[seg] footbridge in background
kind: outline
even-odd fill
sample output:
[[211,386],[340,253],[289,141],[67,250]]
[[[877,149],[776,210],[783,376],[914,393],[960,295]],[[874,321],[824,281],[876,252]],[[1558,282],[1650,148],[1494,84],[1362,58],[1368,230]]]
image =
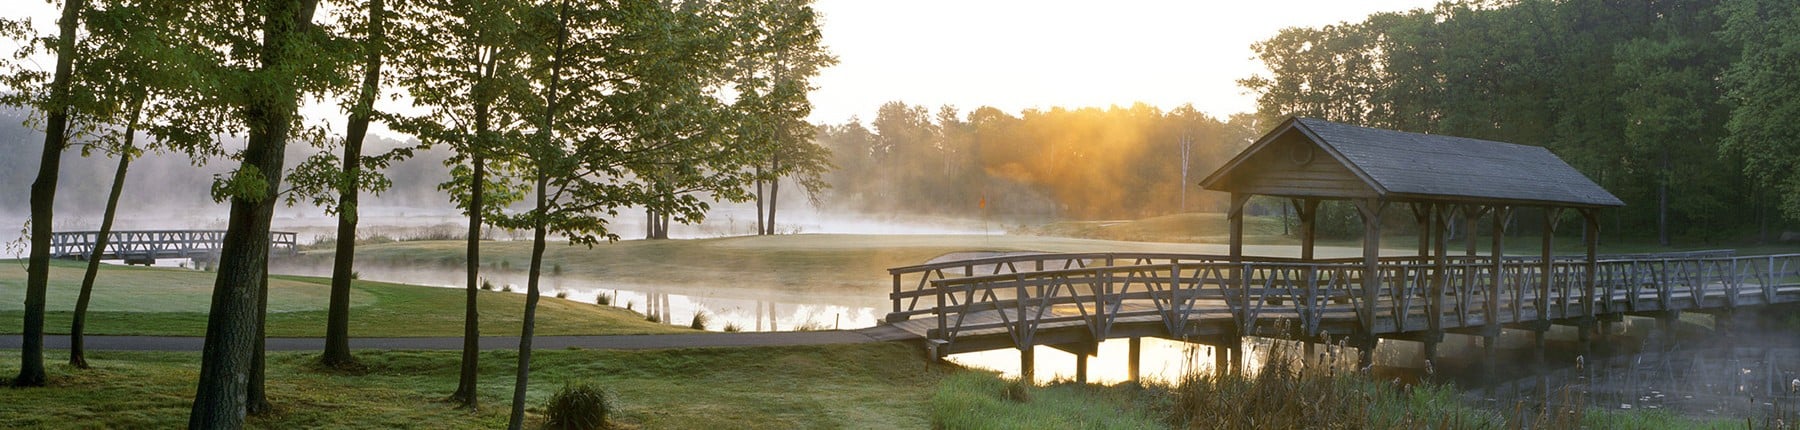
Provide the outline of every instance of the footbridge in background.
[[[158,258],[189,258],[203,260],[214,259],[221,250],[226,232],[222,230],[163,230],[119,231],[115,230],[106,235],[100,259],[122,259],[128,264],[154,264]],[[96,246],[101,246],[101,232],[94,231],[52,232],[51,243],[51,258],[85,260],[93,257]],[[271,255],[294,255],[298,253],[296,232],[270,232]]]
[[1375,268],[1377,286],[1364,283],[1369,267],[1362,258],[1312,260],[1204,255],[1126,253],[1028,254],[943,262],[891,269],[893,288],[888,323],[924,339],[935,356],[1003,348],[1019,348],[1025,373],[1031,373],[1031,348],[1042,344],[1077,353],[1079,370],[1096,342],[1114,338],[1160,337],[1213,344],[1234,352],[1242,335],[1265,336],[1320,342],[1329,339],[1352,339],[1357,348],[1373,348],[1377,337],[1425,341],[1428,355],[1447,332],[1482,336],[1490,347],[1503,328],[1531,330],[1541,334],[1554,324],[1580,326],[1584,342],[1596,321],[1615,321],[1626,315],[1671,317],[1683,311],[1728,312],[1741,308],[1800,302],[1800,255],[1733,256],[1729,250],[1688,253],[1554,258],[1462,256],[1451,258],[1383,257]]

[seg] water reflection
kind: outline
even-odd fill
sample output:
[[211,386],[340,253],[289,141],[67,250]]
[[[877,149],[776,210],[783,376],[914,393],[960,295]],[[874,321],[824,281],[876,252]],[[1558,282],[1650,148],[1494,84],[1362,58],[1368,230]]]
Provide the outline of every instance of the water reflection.
[[[561,292],[567,300],[595,304],[599,295],[607,295],[611,306],[628,309],[647,315],[654,315],[663,323],[689,327],[696,315],[705,314],[709,331],[725,331],[728,327],[742,331],[778,331],[852,329],[872,327],[885,315],[885,311],[872,306],[790,300],[791,294],[747,288],[711,289],[687,286],[665,286],[608,282],[561,275],[540,276],[540,290],[545,299],[553,299]],[[465,288],[466,276],[460,268],[397,267],[385,265],[359,264],[357,270],[362,279],[450,288]],[[481,275],[498,290],[524,294],[528,280],[527,273],[505,270],[484,270]],[[313,276],[331,276],[329,261],[316,264],[296,261],[274,263],[270,270],[274,273]]]

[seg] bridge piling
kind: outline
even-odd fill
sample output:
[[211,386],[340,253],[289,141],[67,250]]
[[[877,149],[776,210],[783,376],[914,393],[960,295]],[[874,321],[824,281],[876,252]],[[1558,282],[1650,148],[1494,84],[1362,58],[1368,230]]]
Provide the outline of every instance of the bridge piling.
[[1128,342],[1129,347],[1128,356],[1128,380],[1133,383],[1137,383],[1141,382],[1140,366],[1141,360],[1141,337],[1135,336],[1131,336]]
[[1019,346],[1020,354],[1020,380],[1030,384],[1035,384],[1035,360],[1034,347],[1030,346]]

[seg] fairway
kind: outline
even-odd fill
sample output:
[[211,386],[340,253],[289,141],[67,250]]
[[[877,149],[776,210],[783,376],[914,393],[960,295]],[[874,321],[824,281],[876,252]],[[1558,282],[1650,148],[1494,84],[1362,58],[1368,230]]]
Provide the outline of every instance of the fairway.
[[[152,335],[199,336],[204,334],[214,277],[213,273],[183,269],[103,265],[95,286],[87,333],[94,335]],[[465,290],[356,280],[353,285],[350,334],[354,337],[417,337],[462,335]],[[641,315],[620,309],[545,297],[539,305],[537,331],[546,335],[585,335],[679,333],[693,330],[646,322]],[[270,279],[269,337],[323,337],[330,279],[279,275]],[[67,334],[84,263],[53,260],[49,292],[47,333]],[[483,334],[516,335],[521,327],[524,295],[481,291],[479,302]],[[0,318],[21,319],[26,270],[20,261],[0,261],[0,314]],[[0,326],[0,333],[19,334],[18,325]]]

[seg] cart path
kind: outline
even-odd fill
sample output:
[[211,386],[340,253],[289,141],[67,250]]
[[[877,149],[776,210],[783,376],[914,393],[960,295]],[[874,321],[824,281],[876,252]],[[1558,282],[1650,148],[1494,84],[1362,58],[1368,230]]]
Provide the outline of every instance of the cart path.
[[[572,348],[618,350],[791,346],[870,343],[917,338],[892,326],[878,326],[856,330],[808,331],[800,332],[708,333],[679,334],[583,336],[533,336],[533,349],[539,350]],[[101,336],[89,335],[84,337],[87,350],[146,351],[201,351],[205,341],[203,337],[177,336]],[[362,350],[462,350],[463,337],[409,337],[405,338],[350,338],[350,348]],[[314,351],[323,349],[324,338],[267,338],[266,348],[270,351]],[[485,350],[516,349],[520,345],[518,336],[483,336],[479,346]],[[65,335],[45,335],[45,349],[68,349],[69,337]],[[20,335],[0,335],[0,349],[20,349],[24,337]]]

